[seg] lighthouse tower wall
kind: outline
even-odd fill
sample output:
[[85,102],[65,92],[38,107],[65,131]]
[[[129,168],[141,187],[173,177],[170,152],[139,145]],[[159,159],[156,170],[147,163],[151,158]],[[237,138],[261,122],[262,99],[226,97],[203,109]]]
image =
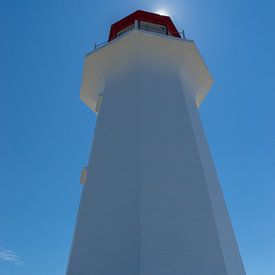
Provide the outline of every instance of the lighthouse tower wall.
[[89,161],[87,183],[84,185],[67,273],[69,275],[169,275],[195,274],[200,275],[241,275],[245,274],[232,228],[218,180],[201,124],[197,108],[200,103],[198,99],[202,99],[208,84],[208,77],[200,73],[203,68],[194,65],[198,61],[189,59],[193,56],[193,48],[188,45],[183,49],[178,41],[134,31],[121,38],[121,42],[112,44],[101,52],[96,52],[87,60],[85,73],[89,76],[95,69],[98,76],[91,84],[87,82],[85,86],[101,83],[93,91],[92,97],[83,91],[82,97],[92,98],[90,107],[95,109],[97,98],[101,97],[91,156]]

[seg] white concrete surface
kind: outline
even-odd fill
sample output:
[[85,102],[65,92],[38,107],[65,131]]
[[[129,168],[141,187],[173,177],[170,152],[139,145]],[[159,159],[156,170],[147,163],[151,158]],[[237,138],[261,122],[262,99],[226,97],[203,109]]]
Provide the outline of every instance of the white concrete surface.
[[200,120],[197,108],[207,93],[212,83],[211,77],[193,42],[134,30],[87,56],[85,62],[81,98],[95,112],[99,95],[100,105],[91,155],[88,167],[88,175],[82,194],[68,267],[66,275],[241,275],[245,273],[223,197]]

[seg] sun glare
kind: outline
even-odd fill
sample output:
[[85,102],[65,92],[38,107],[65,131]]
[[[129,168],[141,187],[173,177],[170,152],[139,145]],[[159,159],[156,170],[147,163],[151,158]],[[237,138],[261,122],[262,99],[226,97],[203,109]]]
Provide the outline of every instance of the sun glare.
[[168,12],[167,11],[163,9],[160,9],[155,12],[160,15],[168,16]]

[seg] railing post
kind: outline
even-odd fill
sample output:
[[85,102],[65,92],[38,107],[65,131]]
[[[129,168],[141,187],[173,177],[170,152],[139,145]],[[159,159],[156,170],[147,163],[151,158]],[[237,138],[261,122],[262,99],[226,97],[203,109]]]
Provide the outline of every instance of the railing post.
[[138,29],[138,22],[139,21],[135,20],[134,27],[136,29]]
[[185,38],[185,33],[183,29],[182,31],[182,38],[184,38],[185,40],[186,36]]

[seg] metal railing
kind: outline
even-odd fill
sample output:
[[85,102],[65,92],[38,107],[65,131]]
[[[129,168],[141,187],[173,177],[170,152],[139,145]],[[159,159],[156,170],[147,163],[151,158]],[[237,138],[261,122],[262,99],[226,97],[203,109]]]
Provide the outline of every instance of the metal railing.
[[[94,43],[94,50],[96,50],[96,49],[109,43],[109,40],[102,42],[98,44],[96,43]],[[180,31],[182,32],[174,32],[170,34],[179,34],[182,39],[186,39],[184,30]],[[133,29],[141,29],[138,21],[139,20],[135,20],[134,27],[129,29],[129,31]]]
[[102,42],[98,44],[96,43],[94,43],[94,49],[98,49],[97,48],[102,46],[106,44],[108,44],[109,41],[107,41],[109,40]]

